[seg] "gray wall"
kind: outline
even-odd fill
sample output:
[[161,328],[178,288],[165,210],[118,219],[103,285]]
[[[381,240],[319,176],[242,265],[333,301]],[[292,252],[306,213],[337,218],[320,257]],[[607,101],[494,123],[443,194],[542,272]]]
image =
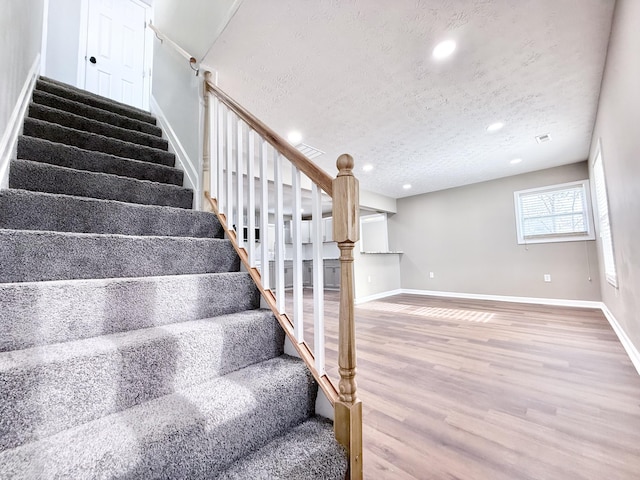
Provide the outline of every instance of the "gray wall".
[[612,287],[602,275],[601,284],[603,301],[619,322],[636,347],[640,350],[640,137],[638,129],[640,124],[640,31],[640,0],[618,0],[616,8],[592,145],[590,167],[594,158],[597,141],[601,139],[603,163],[609,198],[610,218],[619,289]]
[[[154,40],[154,54],[152,88],[152,95],[158,104],[171,128],[180,142],[187,156],[192,168],[188,173],[192,176],[201,174],[200,146],[201,140],[200,111],[202,76],[196,77],[185,59],[167,45]],[[188,182],[185,175],[185,185],[192,188],[197,188],[195,184]]]
[[359,244],[356,244],[354,251],[354,280],[356,301],[361,301],[365,297],[396,290],[400,288],[400,263],[398,254],[361,254]]
[[49,0],[47,41],[46,52],[46,61],[44,74],[57,80],[73,85],[77,85],[77,77],[80,42],[81,0]]
[[[0,19],[0,69],[0,138],[4,137],[7,132],[11,115],[19,99],[20,92],[25,84],[30,70],[41,49],[41,42],[43,22],[43,0],[23,0],[19,1],[3,1]],[[0,165],[0,173],[3,169],[4,165]]]
[[[390,249],[404,251],[400,263],[402,288],[476,294],[597,301],[601,298],[595,241],[588,241],[536,244],[526,246],[517,244],[513,193],[518,190],[556,184],[588,178],[587,162],[574,164],[422,195],[399,199],[397,203],[398,213],[389,218]],[[543,274],[551,274],[551,284],[543,281]],[[429,272],[434,272],[434,279],[429,279]]]

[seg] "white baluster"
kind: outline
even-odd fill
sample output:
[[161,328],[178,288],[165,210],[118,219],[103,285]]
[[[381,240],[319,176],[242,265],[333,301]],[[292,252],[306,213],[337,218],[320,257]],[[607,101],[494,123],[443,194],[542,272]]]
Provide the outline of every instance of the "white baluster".
[[234,200],[233,197],[233,178],[234,152],[234,142],[235,138],[234,131],[235,124],[233,112],[229,110],[227,114],[227,152],[226,175],[226,206],[227,224],[228,228],[232,229],[234,224],[233,215]]
[[[202,190],[208,192],[212,198],[216,198],[215,185],[213,181],[216,169],[216,163],[215,159],[218,149],[217,127],[215,127],[217,119],[217,110],[219,102],[215,96],[211,95],[206,88],[204,94],[206,99],[205,104],[205,134],[209,141],[205,139],[203,149],[203,183]],[[209,209],[205,198],[205,202],[202,209]],[[206,107],[207,103],[209,106],[208,110]]]
[[218,138],[217,151],[217,195],[218,211],[223,214],[225,210],[224,179],[224,171],[226,163],[226,152],[225,145],[226,131],[225,126],[226,112],[226,108],[220,101],[217,113],[218,117],[217,126],[217,134]]
[[276,153],[274,160],[274,180],[276,192],[276,209],[275,213],[276,217],[275,238],[275,268],[276,282],[276,298],[277,308],[280,313],[284,313],[285,309],[285,290],[284,253],[285,253],[284,222],[283,209],[284,211],[283,194],[282,167],[282,157],[280,153]]
[[261,191],[260,214],[261,242],[261,277],[263,288],[270,289],[269,266],[269,257],[268,218],[269,197],[268,186],[268,151],[269,147],[267,142],[261,138],[260,159],[260,181]]
[[248,222],[248,257],[250,267],[255,267],[255,244],[256,240],[255,235],[255,179],[254,175],[255,153],[255,132],[251,129],[249,129],[247,139],[247,147],[248,161],[247,166],[248,188],[248,206],[247,210]]
[[293,275],[293,314],[294,332],[298,343],[304,342],[303,304],[303,280],[302,267],[303,263],[302,246],[302,228],[301,219],[302,215],[301,198],[301,177],[300,172],[292,163],[293,220],[292,221]]
[[320,188],[314,183],[312,185],[312,233],[313,255],[313,275],[314,279],[313,284],[314,310],[314,347],[315,365],[316,369],[321,375],[325,373],[324,310],[323,249],[322,218],[322,201]]
[[243,183],[244,165],[245,158],[247,151],[245,143],[246,138],[245,125],[244,121],[238,119],[237,126],[237,147],[236,170],[236,191],[237,195],[236,208],[236,225],[237,241],[239,246],[243,246],[244,240],[244,187]]

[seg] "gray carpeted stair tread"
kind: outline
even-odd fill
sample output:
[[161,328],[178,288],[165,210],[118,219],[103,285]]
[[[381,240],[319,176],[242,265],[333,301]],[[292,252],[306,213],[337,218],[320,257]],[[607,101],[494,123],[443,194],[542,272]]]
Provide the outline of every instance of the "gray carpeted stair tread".
[[344,452],[332,436],[331,424],[312,418],[318,387],[303,361],[283,355],[285,333],[271,311],[259,310],[260,294],[249,273],[240,272],[240,260],[231,242],[222,238],[222,228],[214,215],[192,211],[193,191],[179,186],[184,180],[152,114],[46,78],[39,78],[18,145],[18,158],[10,162],[9,191],[0,191],[0,477],[16,479],[53,478],[207,479],[212,478],[344,478],[346,466]]
[[134,278],[120,278],[11,283],[0,284],[0,351],[18,350],[35,346],[69,341],[131,330],[162,326],[184,321],[197,320],[259,308],[259,293],[249,274],[242,272],[226,272],[213,274],[177,275]]
[[169,207],[135,204],[114,201],[14,189],[0,190],[0,229],[31,230],[147,236],[162,236],[212,238],[223,238],[223,231],[219,221],[213,213]]
[[40,77],[36,83],[36,89],[57,95],[61,97],[122,115],[152,124],[156,126],[156,118],[148,112],[129,105],[124,104],[90,92],[69,85],[46,77]]
[[82,149],[101,152],[125,158],[129,158],[169,166],[175,166],[175,155],[167,151],[153,148],[89,132],[85,132],[42,120],[26,117],[24,123],[23,134],[32,137],[41,138],[55,142],[75,146]]
[[44,439],[0,452],[0,472],[12,479],[52,478],[95,479],[100,478],[191,479],[195,480],[210,478],[223,471],[240,458],[307,419],[313,413],[317,386],[305,365],[299,360],[284,356],[253,365],[206,383],[200,384],[64,431]]
[[28,110],[28,117],[41,120],[78,130],[89,132],[124,141],[162,150],[168,150],[168,144],[167,140],[157,136],[131,130],[106,123],[40,104],[30,103]]
[[345,480],[348,466],[346,452],[336,441],[333,430],[333,423],[325,419],[315,417],[290,430],[252,454],[240,460],[229,469],[218,476],[214,480],[292,480],[305,479],[328,480]]
[[284,332],[270,310],[253,310],[207,319],[184,322],[157,328],[150,328],[10,352],[0,353],[0,410],[2,414],[0,421],[0,450],[17,446],[134,406],[283,354]]
[[185,209],[191,209],[193,202],[193,190],[178,186],[134,179],[110,174],[80,170],[27,160],[11,160],[9,174],[9,187],[13,188],[50,193],[119,201],[129,203],[155,205],[175,207]]
[[142,121],[88,105],[83,103],[67,99],[54,94],[38,90],[34,90],[32,97],[32,101],[37,104],[44,105],[69,112],[88,118],[92,118],[101,122],[108,123],[120,127],[161,137],[163,132],[158,126]]
[[17,158],[81,170],[118,175],[137,179],[182,186],[184,174],[181,170],[173,167],[136,160],[129,159],[94,151],[84,150],[77,147],[52,142],[48,140],[26,136],[20,136],[18,140],[17,153]]
[[179,237],[134,236],[15,230],[0,230],[0,283],[99,278],[115,278],[224,272],[239,270],[239,258],[229,240]]

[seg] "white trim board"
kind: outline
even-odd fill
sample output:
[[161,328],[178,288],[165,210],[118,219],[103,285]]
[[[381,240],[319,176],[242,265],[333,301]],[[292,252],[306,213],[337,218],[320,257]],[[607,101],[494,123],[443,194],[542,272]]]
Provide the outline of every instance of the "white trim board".
[[150,102],[151,111],[157,118],[159,125],[163,131],[163,135],[169,142],[170,151],[175,154],[180,168],[185,174],[186,186],[193,189],[194,193],[194,205],[196,209],[200,209],[200,185],[198,172],[198,168],[193,163],[180,141],[178,137],[158,103],[153,95],[151,95]]
[[640,375],[640,352],[632,342],[606,305],[601,302],[601,309],[605,317],[606,317],[617,336],[630,359],[636,370]]
[[475,294],[452,292],[423,290],[415,289],[396,289],[362,297],[356,298],[354,304],[360,304],[384,298],[395,295],[404,294],[441,297],[496,301],[518,303],[538,304],[545,305],[600,309],[603,302],[595,301],[572,300],[564,299],[557,299],[530,297],[523,297],[481,294]]
[[13,110],[10,116],[5,130],[0,141],[0,188],[8,188],[8,174],[10,162],[16,151],[16,145],[18,137],[22,129],[24,120],[34,87],[40,71],[40,54],[37,54],[35,59],[29,71],[26,79]]
[[603,302],[595,301],[544,298],[495,295],[462,293],[456,292],[435,291],[411,289],[400,289],[400,293],[414,295],[469,299],[507,302],[516,303],[522,303],[583,308],[587,308],[600,309]]
[[355,305],[400,294],[454,298],[486,300],[505,302],[534,304],[580,308],[600,309],[611,326],[636,370],[640,375],[640,352],[627,335],[612,313],[603,302],[575,300],[508,296],[477,294],[471,294],[452,292],[433,291],[412,289],[397,289],[355,299]]
[[401,289],[399,289],[388,291],[383,292],[362,297],[358,297],[353,300],[355,305],[366,303],[372,301],[377,300],[396,295],[403,293],[403,292]]

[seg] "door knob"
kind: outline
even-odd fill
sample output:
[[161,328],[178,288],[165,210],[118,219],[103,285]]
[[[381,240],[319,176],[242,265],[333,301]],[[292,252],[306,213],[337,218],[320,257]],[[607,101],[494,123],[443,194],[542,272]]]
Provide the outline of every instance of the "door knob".
[[97,62],[97,61],[95,57],[93,56],[91,56],[89,60],[91,62],[89,63],[96,64]]

